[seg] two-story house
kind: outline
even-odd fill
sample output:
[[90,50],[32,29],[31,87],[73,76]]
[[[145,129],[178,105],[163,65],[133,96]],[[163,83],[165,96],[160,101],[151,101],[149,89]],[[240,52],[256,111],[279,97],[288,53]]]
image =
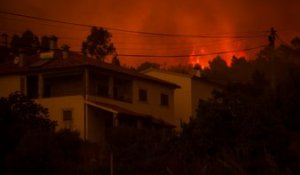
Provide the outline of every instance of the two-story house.
[[152,68],[150,68],[143,71],[144,74],[154,77],[159,78],[166,81],[178,84],[181,88],[175,90],[174,100],[175,106],[175,123],[178,128],[181,122],[188,122],[190,118],[195,116],[196,114],[200,99],[202,100],[206,100],[211,97],[211,94],[214,89],[220,89],[221,85],[203,78],[200,74],[201,74],[200,70],[195,69],[192,73],[186,74],[174,72]]
[[82,56],[81,54],[56,49],[48,52],[42,53],[34,57],[28,57],[21,55],[13,59],[7,63],[0,64],[0,96],[8,96],[11,92],[18,91],[22,92],[47,108],[51,119],[57,121],[59,128],[71,128],[79,131],[82,138],[97,142],[103,141],[107,132],[113,127],[118,126],[149,127],[173,127],[176,123],[174,116],[174,90],[180,86],[160,79],[107,63],[100,62],[94,59]]

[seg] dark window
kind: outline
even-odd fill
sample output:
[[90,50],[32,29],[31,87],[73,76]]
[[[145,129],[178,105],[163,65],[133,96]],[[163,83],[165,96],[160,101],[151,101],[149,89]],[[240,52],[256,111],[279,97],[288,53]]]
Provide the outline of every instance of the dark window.
[[106,74],[104,74],[96,72],[90,72],[89,90],[89,94],[102,97],[111,97],[110,91],[111,90],[109,89],[113,87],[109,87],[113,85],[110,84],[110,75]]
[[108,97],[109,95],[109,88],[108,83],[101,83],[97,85],[97,96]]
[[46,83],[44,85],[44,92],[42,93],[44,93],[43,97],[51,97],[51,85]]
[[72,119],[72,111],[70,110],[64,110],[63,113],[63,120],[66,121],[71,121]]
[[113,96],[115,100],[119,100],[120,101],[132,103],[132,93],[133,85],[132,80],[125,79],[119,78],[115,78],[113,83]]
[[113,119],[111,118],[107,119],[105,121],[105,127],[108,128],[112,128],[113,126]]
[[163,106],[169,106],[169,96],[166,94],[161,94],[161,96],[160,100],[161,100],[160,104]]
[[64,127],[70,129],[72,128],[73,114],[72,110],[63,110],[63,117]]
[[139,101],[146,102],[148,101],[147,92],[145,89],[139,89]]
[[38,96],[38,76],[28,76],[27,79],[27,96],[30,98],[37,98]]

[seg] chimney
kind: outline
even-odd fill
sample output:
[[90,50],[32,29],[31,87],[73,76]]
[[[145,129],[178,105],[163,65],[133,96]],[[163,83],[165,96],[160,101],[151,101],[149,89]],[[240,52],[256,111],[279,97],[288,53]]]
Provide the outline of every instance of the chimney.
[[62,55],[63,59],[67,59],[69,56],[69,51],[70,47],[68,45],[64,44],[62,47]]
[[57,48],[57,42],[58,38],[55,36],[50,36],[50,47],[49,45],[50,50],[56,50]]
[[193,76],[197,77],[201,77],[201,66],[198,64],[196,64],[193,69]]

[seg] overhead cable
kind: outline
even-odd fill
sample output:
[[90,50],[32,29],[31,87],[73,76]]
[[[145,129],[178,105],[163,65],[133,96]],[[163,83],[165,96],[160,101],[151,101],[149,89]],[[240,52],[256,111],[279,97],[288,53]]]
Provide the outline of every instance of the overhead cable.
[[46,18],[34,16],[26,15],[18,13],[9,12],[5,11],[0,11],[0,14],[3,14],[15,16],[27,18],[37,20],[39,20],[51,22],[64,24],[91,28],[92,27],[102,27],[108,30],[114,31],[118,31],[123,32],[140,34],[147,35],[159,36],[170,37],[179,37],[198,38],[248,38],[265,37],[265,35],[202,35],[182,34],[178,34],[162,33],[158,33],[141,31],[137,31],[124,29],[116,28],[101,26],[86,24],[77,23],[64,21],[55,19]]

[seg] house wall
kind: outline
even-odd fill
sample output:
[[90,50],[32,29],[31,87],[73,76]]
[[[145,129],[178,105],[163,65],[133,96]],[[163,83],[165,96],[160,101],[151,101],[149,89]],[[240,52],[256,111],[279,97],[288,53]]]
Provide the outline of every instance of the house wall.
[[17,91],[21,91],[21,76],[17,75],[13,75],[9,76],[1,76],[0,79],[0,97],[6,97],[13,92]]
[[47,108],[48,108],[50,119],[53,120],[57,121],[58,126],[57,129],[61,129],[64,128],[63,113],[64,108],[65,109],[71,109],[73,114],[72,119],[72,128],[74,128],[80,132],[80,136],[84,139],[84,100],[83,96],[78,95],[76,96],[54,97],[36,99],[36,102]]
[[112,122],[113,114],[110,112],[105,111],[92,106],[88,106],[88,127],[87,139],[90,141],[100,143],[105,143],[106,141],[106,135],[108,130],[107,130],[109,126],[107,125],[111,125],[112,128]]
[[198,107],[200,98],[201,99],[204,100],[210,99],[208,98],[212,97],[212,91],[217,87],[205,82],[201,80],[193,79],[192,80],[192,94],[193,94],[191,99],[192,103],[192,116],[196,116],[196,111]]
[[[103,103],[111,104],[116,105],[121,107],[138,113],[151,115],[154,117],[162,119],[169,122],[173,124],[175,124],[174,112],[174,101],[173,88],[168,87],[154,83],[149,82],[147,81],[137,80],[133,80],[133,95],[132,103],[116,100],[109,98],[93,96],[89,96],[88,99],[94,101],[100,101]],[[138,92],[139,88],[142,88],[147,90],[148,96],[148,100],[147,102],[143,102],[139,101]],[[164,106],[160,105],[160,94],[162,93],[167,94],[169,97],[169,106]]]
[[145,74],[176,84],[180,86],[181,88],[176,89],[174,95],[174,101],[175,107],[174,107],[176,122],[176,126],[180,127],[180,121],[182,121],[187,122],[192,114],[192,104],[191,97],[192,99],[191,86],[191,78],[188,76],[181,74],[169,72],[165,72],[154,70],[152,71],[146,72]]
[[[151,114],[152,116],[160,118],[173,124],[176,124],[176,120],[174,116],[174,90],[173,88],[162,85],[140,80],[141,81],[134,81],[133,84],[133,104],[134,104],[131,109],[137,111],[141,113]],[[141,102],[139,99],[139,88],[147,90],[148,101],[146,102]],[[168,106],[164,106],[160,104],[161,100],[161,95],[162,93],[168,95],[169,99],[169,104]]]
[[83,94],[83,75],[82,75],[78,73],[74,75],[65,75],[63,74],[59,76],[58,75],[49,77],[49,73],[48,75],[44,77],[43,81],[44,85],[44,91],[45,93],[45,88],[48,86],[50,92],[48,92],[51,97],[67,96]]

